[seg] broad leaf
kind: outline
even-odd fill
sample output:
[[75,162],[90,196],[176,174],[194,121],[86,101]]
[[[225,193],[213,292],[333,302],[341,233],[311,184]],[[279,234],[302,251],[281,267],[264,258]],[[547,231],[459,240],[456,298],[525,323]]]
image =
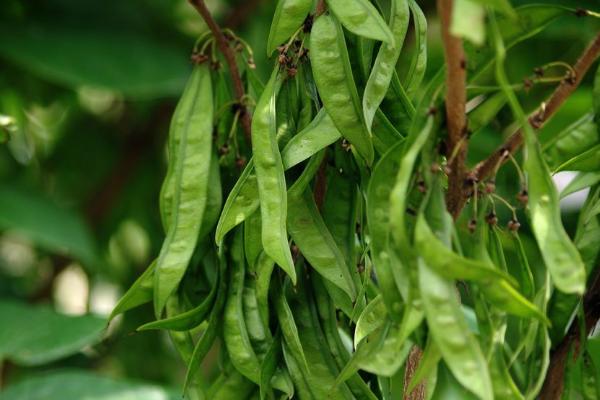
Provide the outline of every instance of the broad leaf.
[[0,28],[0,57],[10,60],[33,73],[52,82],[74,88],[85,86],[119,92],[128,97],[143,99],[175,95],[182,89],[188,74],[185,54],[172,45],[161,44],[152,39],[131,33],[64,28],[50,25],[38,25],[32,26],[3,24]]
[[106,325],[106,320],[92,315],[80,316],[69,316],[58,314],[46,306],[33,306],[4,300],[0,302],[0,314],[2,321],[0,328],[0,359],[9,359],[15,363],[28,366],[39,365],[54,361],[75,354],[86,346],[91,345],[99,341]]
[[3,394],[2,398],[14,400],[81,400],[85,399],[94,400],[176,400],[181,399],[181,394],[158,386],[148,384],[114,380],[109,378],[99,376],[86,372],[74,370],[70,371],[53,372],[49,374],[27,379],[8,388]]
[[26,191],[5,185],[0,185],[0,230],[12,230],[27,237],[37,245],[46,250],[75,258],[83,262],[85,267],[93,267],[98,265],[98,258],[93,239],[88,228],[80,216],[74,212],[60,207],[40,194]]

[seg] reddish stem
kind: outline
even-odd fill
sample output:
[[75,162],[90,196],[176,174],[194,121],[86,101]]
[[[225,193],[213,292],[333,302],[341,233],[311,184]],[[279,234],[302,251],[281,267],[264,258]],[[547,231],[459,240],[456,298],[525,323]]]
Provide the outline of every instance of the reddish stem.
[[453,0],[437,0],[437,6],[441,21],[442,39],[447,67],[446,84],[447,90],[445,106],[446,110],[448,136],[447,145],[447,154],[450,169],[446,201],[449,212],[456,218],[461,210],[461,204],[464,197],[464,185],[467,171],[465,163],[468,143],[465,137],[466,133],[466,62],[462,40],[450,33],[453,4]]
[[229,46],[229,42],[207,8],[204,0],[188,0],[194,6],[198,12],[202,17],[212,33],[217,42],[220,51],[226,59],[233,84],[234,89],[239,105],[241,111],[240,118],[245,137],[248,143],[251,143],[251,117],[244,102],[245,92],[244,87],[237,64],[233,49]]

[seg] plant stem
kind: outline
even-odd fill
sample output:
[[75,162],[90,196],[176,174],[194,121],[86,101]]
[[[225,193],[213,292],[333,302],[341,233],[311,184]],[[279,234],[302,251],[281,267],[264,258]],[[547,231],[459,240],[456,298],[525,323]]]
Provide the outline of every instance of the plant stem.
[[250,145],[251,141],[251,117],[244,102],[245,92],[233,49],[229,45],[228,39],[226,38],[221,29],[212,16],[205,3],[204,0],[189,0],[190,4],[194,6],[209,28],[216,40],[220,51],[223,55],[228,65],[230,75],[232,79],[234,91],[238,101],[240,111],[241,123],[246,140]]
[[325,2],[325,0],[319,0],[318,4],[317,4],[315,13],[315,17],[317,17],[321,15],[326,12],[327,8],[327,6]]
[[452,35],[450,31],[453,5],[453,0],[437,0],[437,8],[441,21],[442,39],[447,67],[446,84],[447,90],[445,106],[446,110],[448,136],[447,145],[447,156],[452,155],[449,166],[450,170],[447,195],[446,200],[448,211],[456,218],[460,212],[460,205],[464,196],[464,183],[467,172],[465,162],[467,152],[468,142],[464,137],[467,133],[466,124],[466,62],[462,39]]
[[[565,101],[575,90],[581,82],[583,77],[600,54],[600,35],[599,33],[585,50],[573,68],[574,74],[562,80],[549,99],[542,107],[530,116],[529,122],[534,129],[539,129],[552,117]],[[522,131],[519,129],[501,146],[485,160],[479,163],[473,170],[475,176],[480,181],[491,175],[501,163],[502,164],[509,159],[504,155],[507,150],[509,154],[514,154],[523,143]]]
[[[563,340],[553,349],[551,356],[550,365],[539,398],[546,400],[559,400],[564,390],[565,376],[565,368],[569,363],[567,359],[570,353],[575,359],[580,356],[581,344],[580,318],[575,318]],[[586,336],[587,337],[594,328],[600,318],[600,276],[600,269],[597,268],[595,276],[590,287],[584,297],[583,302]]]
[[423,353],[421,349],[416,345],[411,348],[411,349],[407,359],[405,375],[404,376],[404,391],[403,396],[404,400],[424,400],[426,393],[426,385],[425,381],[420,383],[410,392],[408,392],[408,387],[413,378],[421,360]]

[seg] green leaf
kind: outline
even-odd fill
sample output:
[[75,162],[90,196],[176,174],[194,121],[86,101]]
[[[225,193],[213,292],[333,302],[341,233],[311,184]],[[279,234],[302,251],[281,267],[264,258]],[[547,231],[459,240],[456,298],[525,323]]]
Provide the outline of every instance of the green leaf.
[[45,24],[30,26],[1,24],[0,29],[0,56],[17,64],[42,78],[58,84],[73,88],[84,86],[120,92],[125,96],[138,99],[147,99],[175,95],[180,92],[189,73],[186,63],[186,54],[171,44],[164,44],[137,34],[127,32],[101,31],[67,28]]
[[5,185],[0,185],[0,230],[12,230],[27,237],[37,245],[46,250],[75,258],[83,262],[85,267],[92,267],[97,266],[99,262],[93,238],[88,228],[83,220],[77,213],[60,207],[39,193],[29,192]]
[[0,304],[0,313],[2,320],[0,327],[0,359],[7,358],[20,365],[31,366],[45,364],[71,355],[80,351],[83,347],[97,343],[100,339],[106,325],[106,319],[91,315],[79,316],[70,316],[59,314],[45,306],[34,306],[3,300]]
[[103,400],[181,400],[181,394],[158,386],[142,383],[135,383],[127,381],[119,381],[82,371],[72,370],[56,372],[30,378],[9,387],[3,394],[3,398],[14,400],[80,400],[84,399]]
[[509,0],[472,0],[484,6],[488,6],[488,7],[504,14],[508,16],[513,18],[517,16],[517,15],[511,4]]
[[473,0],[455,0],[452,12],[452,18],[450,30],[451,34],[468,40],[479,47],[485,43],[485,10],[484,6]]
[[561,199],[571,194],[592,186],[600,182],[600,170],[595,172],[581,172],[564,188],[560,194]]
[[[560,17],[572,14],[571,10],[565,7],[553,5],[533,4],[519,7],[515,10],[518,16],[516,19],[498,16],[498,27],[507,50],[519,43],[543,31],[548,25],[556,20]],[[490,76],[490,68],[494,60],[494,49],[490,46],[486,45],[483,49],[465,46],[465,50],[468,62],[467,67],[470,84],[485,82]]]
[[557,134],[543,144],[543,149],[544,155],[551,169],[555,169],[562,164],[584,152],[600,142],[600,138],[593,114],[587,113],[579,119]]
[[600,67],[599,67],[596,72],[594,81],[593,90],[593,107],[595,115],[595,119],[597,123],[600,116]]
[[571,171],[595,172],[600,170],[600,144],[599,144],[582,153],[577,155],[556,168],[555,172],[564,171]]

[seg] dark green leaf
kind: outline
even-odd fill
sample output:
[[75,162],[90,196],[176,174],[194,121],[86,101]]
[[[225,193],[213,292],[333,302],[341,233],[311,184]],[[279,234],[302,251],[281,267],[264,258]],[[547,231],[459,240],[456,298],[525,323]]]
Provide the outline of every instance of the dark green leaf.
[[31,306],[10,301],[0,301],[0,313],[2,320],[0,327],[0,358],[7,358],[18,364],[27,366],[44,364],[76,353],[86,346],[98,342],[106,325],[106,320],[92,315],[80,316],[68,316],[59,314],[44,306]]

